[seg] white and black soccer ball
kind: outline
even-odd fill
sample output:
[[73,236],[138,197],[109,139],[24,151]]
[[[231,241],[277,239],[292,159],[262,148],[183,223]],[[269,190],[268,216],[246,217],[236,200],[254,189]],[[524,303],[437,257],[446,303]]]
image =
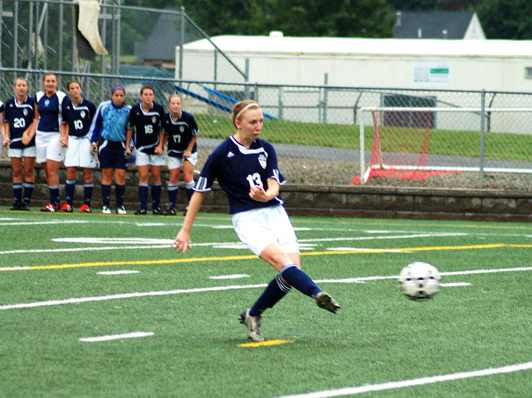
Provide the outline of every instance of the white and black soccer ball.
[[414,262],[404,267],[401,271],[399,276],[399,280],[401,292],[411,299],[424,299],[429,298],[438,293],[439,289],[440,275],[437,269],[430,264],[422,262]]

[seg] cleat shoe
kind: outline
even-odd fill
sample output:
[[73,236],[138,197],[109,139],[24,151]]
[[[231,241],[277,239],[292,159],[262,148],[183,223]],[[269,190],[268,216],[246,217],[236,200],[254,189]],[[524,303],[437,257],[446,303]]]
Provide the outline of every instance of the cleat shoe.
[[157,207],[152,209],[152,213],[155,215],[162,215],[163,213],[161,209],[159,208],[161,207]]
[[247,327],[248,331],[248,338],[253,341],[258,342],[265,340],[261,335],[260,329],[261,323],[261,316],[250,316],[249,313],[250,309],[245,309],[240,315],[239,319],[241,324],[243,324]]
[[19,208],[23,205],[19,204],[21,203],[15,202],[11,208],[8,210],[15,211],[22,210]]
[[136,213],[133,214],[138,215],[147,215],[147,210],[142,208],[141,208],[134,212]]
[[63,212],[72,213],[73,211],[72,206],[69,204],[67,203],[65,204],[59,209]]
[[188,209],[188,208],[187,206],[183,212],[183,216],[186,216]]
[[127,213],[127,212],[124,206],[119,206],[118,208],[117,206],[116,213],[122,215],[128,214]]
[[48,203],[41,208],[41,212],[57,212],[58,208],[57,205],[53,205],[52,203]]
[[102,214],[111,214],[111,211],[109,207],[107,206],[103,206],[102,210]]
[[169,208],[165,213],[165,215],[176,215],[176,209],[174,208]]
[[323,292],[319,292],[316,296],[316,300],[318,307],[325,309],[335,314],[337,310],[341,308],[339,304],[327,293],[322,291]]
[[92,211],[91,207],[89,205],[85,204],[81,206],[79,210],[81,212],[87,213],[91,213]]
[[30,211],[30,207],[29,204],[25,203],[24,204],[20,204],[19,206],[19,210],[24,211]]

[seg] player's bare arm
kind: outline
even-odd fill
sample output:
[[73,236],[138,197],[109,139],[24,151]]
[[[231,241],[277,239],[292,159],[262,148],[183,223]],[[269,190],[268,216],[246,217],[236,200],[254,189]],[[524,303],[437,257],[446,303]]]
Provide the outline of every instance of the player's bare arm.
[[5,126],[3,132],[2,131],[3,137],[2,142],[2,146],[5,147],[10,144],[10,127],[9,123],[5,123]]
[[199,211],[205,195],[205,192],[194,192],[190,201],[185,219],[182,227],[178,233],[174,241],[171,245],[178,253],[181,252],[186,253],[187,250],[192,248],[190,244],[190,234],[194,220],[196,216]]
[[262,202],[267,202],[272,199],[279,195],[279,189],[280,185],[279,185],[278,181],[273,178],[268,179],[268,189],[265,191],[263,187],[257,186],[251,186],[249,195],[253,199]]

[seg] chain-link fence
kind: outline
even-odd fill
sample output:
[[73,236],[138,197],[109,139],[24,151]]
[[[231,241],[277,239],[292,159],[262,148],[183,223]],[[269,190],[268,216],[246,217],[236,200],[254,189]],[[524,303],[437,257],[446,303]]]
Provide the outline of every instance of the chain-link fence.
[[[521,93],[471,91],[398,89],[318,86],[299,86],[187,81],[176,82],[174,78],[63,73],[57,72],[61,82],[59,89],[65,90],[65,82],[74,79],[80,80],[85,96],[96,103],[109,99],[111,85],[119,83],[126,88],[126,99],[131,104],[138,102],[141,85],[150,84],[155,88],[156,102],[166,105],[168,96],[177,91],[183,96],[183,108],[196,116],[200,129],[200,168],[208,155],[219,142],[233,133],[228,111],[234,101],[252,97],[262,105],[266,119],[261,137],[275,144],[279,157],[281,170],[289,182],[336,185],[353,183],[370,165],[370,161],[375,152],[375,131],[379,133],[381,153],[399,153],[426,154],[428,159],[425,165],[448,168],[452,173],[428,174],[424,179],[401,179],[391,175],[371,178],[368,184],[385,186],[451,188],[493,188],[507,190],[530,191],[532,186],[532,111],[530,107],[532,94]],[[28,77],[31,95],[42,88],[41,79],[43,71],[0,68],[1,77],[6,84],[0,87],[0,99],[4,101],[14,95],[10,84],[16,76],[22,75]],[[368,107],[387,107],[377,128]],[[391,131],[400,141],[389,140]],[[361,158],[361,142],[365,149]],[[361,124],[364,128],[361,141]]]

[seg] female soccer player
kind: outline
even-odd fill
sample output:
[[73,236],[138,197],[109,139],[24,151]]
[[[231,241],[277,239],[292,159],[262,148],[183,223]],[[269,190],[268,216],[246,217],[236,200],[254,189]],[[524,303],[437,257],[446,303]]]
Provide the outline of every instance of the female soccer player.
[[144,86],[140,91],[141,102],[132,107],[129,118],[129,124],[127,132],[126,145],[128,149],[135,129],[136,164],[139,176],[138,194],[139,198],[139,209],[134,213],[138,215],[147,215],[148,190],[148,186],[150,174],[150,164],[151,168],[152,189],[151,191],[152,197],[152,214],[163,214],[160,208],[161,188],[162,188],[160,175],[162,167],[166,163],[164,155],[163,144],[163,133],[161,125],[161,121],[164,115],[164,107],[154,101],[154,89],[150,86]]
[[199,210],[205,194],[210,190],[214,180],[217,179],[222,189],[227,193],[229,201],[229,209],[235,231],[241,240],[251,251],[274,267],[279,273],[269,284],[263,293],[250,309],[244,310],[240,315],[240,321],[248,328],[248,338],[254,341],[263,341],[260,330],[261,315],[267,308],[271,308],[294,287],[301,292],[315,299],[319,307],[334,313],[341,307],[328,293],[322,291],[300,268],[299,246],[294,231],[279,195],[279,185],[285,182],[278,169],[276,153],[272,145],[258,138],[263,125],[263,112],[257,103],[251,100],[244,100],[234,105],[231,117],[236,130],[235,134],[223,142],[208,158],[195,187],[183,225],[172,244],[176,251],[185,253],[190,247],[190,233],[195,216]]
[[92,169],[96,167],[96,159],[91,150],[91,143],[89,131],[92,120],[96,112],[96,106],[90,101],[82,97],[82,90],[79,82],[75,81],[68,82],[68,92],[71,98],[63,102],[63,118],[62,143],[64,147],[67,147],[66,157],[64,162],[67,169],[67,178],[65,187],[66,197],[66,203],[61,207],[61,211],[68,212],[73,212],[73,203],[75,191],[76,174],[78,166],[83,168],[84,183],[84,203],[80,208],[80,212],[92,213],[91,204],[94,183],[93,185]]
[[56,212],[60,206],[59,181],[58,171],[65,156],[65,149],[62,145],[60,131],[62,119],[62,105],[67,96],[66,93],[57,90],[57,86],[58,82],[57,77],[54,73],[45,73],[42,80],[44,86],[44,90],[36,94],[36,107],[35,118],[31,128],[24,133],[22,140],[23,145],[28,145],[35,135],[36,153],[36,159],[42,166],[44,170],[49,188],[50,202],[42,207],[41,211],[46,212]]
[[[36,156],[35,140],[33,137],[27,145],[22,144],[22,135],[31,127],[35,117],[35,99],[27,96],[28,86],[26,78],[16,78],[14,86],[15,96],[6,102],[5,113],[5,127],[3,139],[3,147],[9,145],[8,157],[10,157],[13,171],[13,190],[15,203],[9,210],[30,210],[30,202],[35,183],[34,168]],[[24,172],[24,194],[22,194],[23,185],[22,180],[23,170]]]
[[131,107],[125,103],[125,88],[119,85],[112,88],[111,93],[111,100],[101,103],[97,110],[89,131],[91,138],[91,151],[94,153],[99,153],[99,161],[102,172],[101,190],[103,205],[102,214],[111,214],[110,204],[111,190],[111,186],[114,175],[115,181],[116,214],[128,214],[123,205],[124,201],[126,183],[125,179],[127,167],[126,153],[131,150],[125,146],[128,120]]
[[167,148],[167,158],[169,173],[168,195],[170,206],[165,215],[176,215],[176,203],[178,191],[178,184],[180,173],[180,169],[182,166],[188,203],[193,193],[194,184],[193,173],[198,157],[196,141],[198,137],[198,128],[194,117],[189,113],[181,110],[182,103],[182,99],[179,94],[174,94],[169,97],[169,104],[170,112],[164,115],[162,122],[162,126],[165,134],[165,139],[168,143]]

